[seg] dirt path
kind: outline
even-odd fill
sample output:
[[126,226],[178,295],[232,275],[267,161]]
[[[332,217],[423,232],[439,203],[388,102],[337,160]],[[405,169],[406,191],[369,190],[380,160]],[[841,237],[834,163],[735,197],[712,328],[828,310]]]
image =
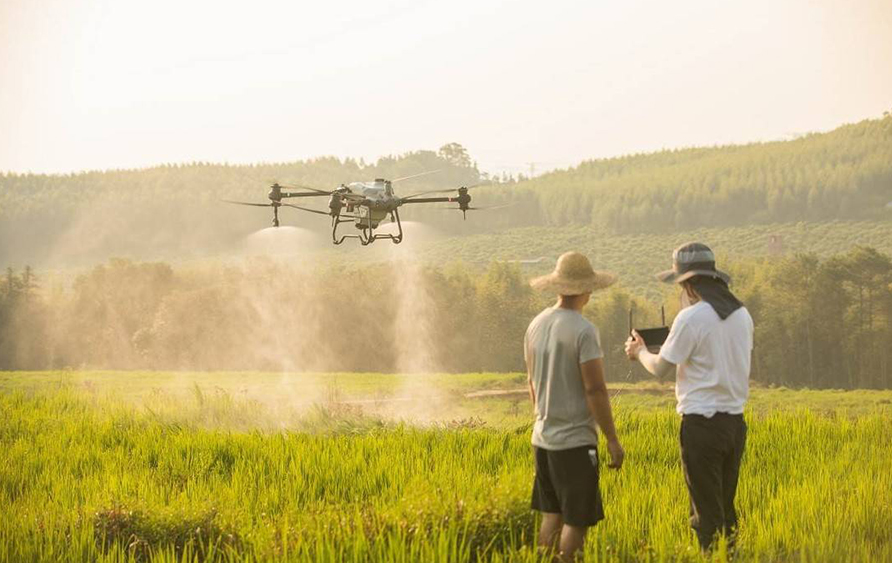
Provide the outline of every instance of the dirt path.
[[[478,391],[465,394],[464,397],[469,399],[478,398],[528,396],[529,391],[525,388],[520,389],[500,390],[490,390]],[[618,391],[623,393],[658,396],[672,394],[672,389],[630,388],[607,388],[612,395]]]
[[[466,393],[461,396],[467,399],[508,398],[527,398],[529,391],[525,388],[518,388],[516,389],[497,389],[477,391]],[[356,405],[370,405],[403,402],[416,402],[426,399],[422,396],[412,396],[408,397],[392,397],[368,399],[350,399],[336,402],[341,404]],[[657,396],[672,395],[672,389],[610,388],[608,390],[613,397],[616,393]]]

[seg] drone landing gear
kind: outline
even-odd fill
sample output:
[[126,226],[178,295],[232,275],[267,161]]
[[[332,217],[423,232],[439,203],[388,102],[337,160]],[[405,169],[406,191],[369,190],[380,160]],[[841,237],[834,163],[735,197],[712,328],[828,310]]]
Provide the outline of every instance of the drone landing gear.
[[376,234],[370,215],[365,218],[365,224],[361,223],[357,225],[360,229],[360,234],[348,234],[338,236],[338,226],[343,223],[355,223],[355,217],[346,218],[342,218],[340,214],[333,217],[332,222],[332,240],[335,245],[339,245],[349,238],[357,238],[363,246],[369,245],[379,239],[390,240],[395,244],[401,243],[403,239],[403,233],[398,210],[390,212],[391,221],[396,223],[398,231],[397,233]]

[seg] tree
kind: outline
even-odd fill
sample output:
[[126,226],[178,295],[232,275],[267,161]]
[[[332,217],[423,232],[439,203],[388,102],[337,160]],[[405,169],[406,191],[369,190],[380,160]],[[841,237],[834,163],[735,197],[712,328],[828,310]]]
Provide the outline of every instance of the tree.
[[472,161],[466,149],[461,145],[457,143],[449,143],[440,147],[438,154],[439,156],[451,164],[458,167],[465,168],[472,168]]

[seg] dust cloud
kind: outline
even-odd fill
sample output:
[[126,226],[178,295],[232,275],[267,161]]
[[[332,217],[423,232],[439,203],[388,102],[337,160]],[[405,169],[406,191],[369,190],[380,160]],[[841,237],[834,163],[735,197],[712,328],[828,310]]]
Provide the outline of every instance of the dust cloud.
[[[328,412],[361,412],[403,421],[428,422],[448,417],[456,398],[437,391],[425,375],[444,371],[438,321],[444,303],[438,301],[422,260],[423,244],[444,237],[437,230],[418,222],[403,223],[405,238],[398,246],[384,239],[364,248],[335,247],[319,233],[300,227],[263,228],[235,242],[222,258],[166,264],[115,259],[81,272],[68,287],[54,288],[50,301],[54,322],[47,340],[55,368],[145,370],[143,377],[159,374],[152,401],[140,398],[148,408],[175,418],[174,407],[183,396],[201,395],[196,412],[218,412],[203,422],[210,425],[221,409],[260,409],[266,427],[273,421],[283,427],[323,404]],[[378,372],[392,374],[384,391],[371,389],[365,394],[343,393],[337,382],[336,372]],[[69,231],[70,239],[56,249],[59,256],[73,256],[75,239],[86,239],[91,231],[99,236],[95,245],[82,247],[82,258],[105,245],[102,227],[90,230],[94,217],[85,216]],[[237,383],[221,386],[189,373],[242,373]],[[116,233],[129,218],[116,215],[108,231]]]
[[439,367],[436,357],[433,325],[436,317],[435,304],[423,274],[423,266],[419,258],[419,249],[422,244],[439,237],[439,233],[434,229],[422,223],[414,222],[403,222],[404,240],[400,245],[390,245],[390,259],[389,264],[393,271],[394,288],[397,294],[393,340],[397,355],[397,370],[402,373],[429,373],[439,371]]
[[306,228],[290,226],[282,226],[278,227],[268,227],[257,231],[246,237],[241,247],[244,253],[250,255],[275,256],[282,257],[293,256],[305,254],[309,251],[315,251],[321,249],[326,242],[318,232]]
[[425,265],[420,258],[425,244],[443,238],[443,234],[426,224],[413,221],[402,222],[405,240],[399,245],[392,245],[388,248],[389,264],[393,271],[393,283],[397,296],[393,337],[396,355],[396,371],[399,375],[398,400],[375,405],[375,412],[386,417],[421,423],[439,420],[449,416],[449,412],[453,410],[457,398],[444,393],[435,386],[423,375],[442,372],[443,368],[438,356],[441,349],[437,341],[437,303],[424,272]]

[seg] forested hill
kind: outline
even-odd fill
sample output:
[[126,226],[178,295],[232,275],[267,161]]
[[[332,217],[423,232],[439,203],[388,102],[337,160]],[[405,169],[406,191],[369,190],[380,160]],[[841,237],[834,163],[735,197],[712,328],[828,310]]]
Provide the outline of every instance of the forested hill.
[[[476,203],[512,201],[517,204],[500,211],[478,213],[463,224],[456,214],[428,209],[406,209],[404,218],[420,220],[459,234],[521,227],[582,225],[612,234],[678,232],[698,228],[801,221],[885,219],[892,217],[892,116],[844,126],[827,133],[809,134],[796,140],[723,147],[683,149],[584,162],[577,167],[531,179],[490,179],[481,176],[468,153],[458,144],[386,158],[369,164],[351,159],[323,158],[290,163],[237,166],[212,164],[166,165],[143,170],[92,172],[67,175],[0,174],[0,264],[89,263],[112,256],[140,258],[185,258],[226,251],[248,234],[269,224],[268,210],[226,206],[219,199],[265,200],[266,185],[273,180],[330,188],[344,182],[382,177],[395,178],[429,170],[442,172],[398,184],[401,193],[489,181],[492,185],[477,189]],[[322,233],[327,229],[327,219],[290,210],[283,214],[283,224],[296,224]]]
[[611,233],[672,232],[700,227],[728,226],[795,221],[820,221],[836,219],[874,219],[890,216],[892,200],[892,115],[841,127],[828,133],[810,134],[794,140],[734,146],[677,150],[585,162],[573,169],[547,174],[520,185],[518,189],[534,196],[546,225],[587,224],[605,228]]

